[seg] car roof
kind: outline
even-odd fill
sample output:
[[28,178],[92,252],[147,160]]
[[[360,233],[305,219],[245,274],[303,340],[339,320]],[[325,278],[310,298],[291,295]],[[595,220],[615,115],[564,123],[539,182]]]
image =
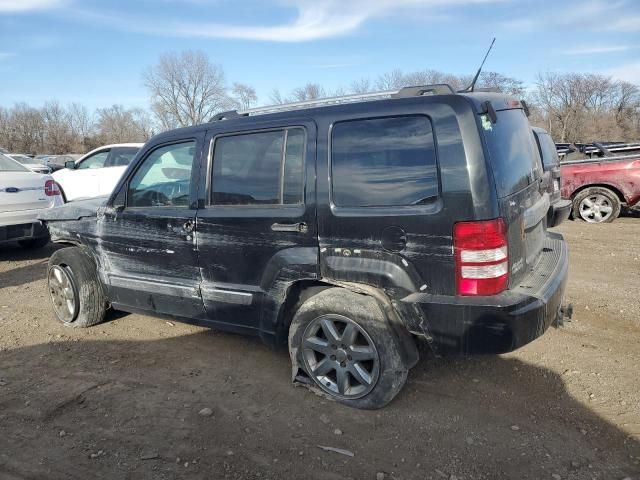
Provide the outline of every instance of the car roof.
[[74,159],[77,163],[90,155],[100,151],[101,150],[122,147],[130,147],[141,148],[145,143],[121,143],[117,144],[110,144],[101,146],[94,149],[81,156],[80,158]]
[[[372,114],[376,115],[381,111],[400,104],[413,105],[417,102],[424,102],[433,103],[439,101],[443,103],[459,102],[459,98],[464,98],[468,104],[478,112],[482,111],[484,103],[488,101],[498,110],[514,108],[510,103],[514,101],[521,102],[510,95],[501,93],[482,91],[466,93],[455,92],[451,89],[451,93],[440,93],[432,95],[414,96],[406,96],[394,98],[376,99],[370,99],[346,103],[318,105],[312,105],[308,107],[251,115],[245,115],[241,112],[227,112],[228,116],[221,114],[217,115],[209,122],[193,126],[184,127],[160,133],[149,140],[157,143],[178,136],[195,134],[210,129],[222,126],[225,131],[230,131],[244,129],[248,125],[270,121],[298,121],[302,118],[313,119],[314,117],[332,115],[340,116],[355,111],[360,113],[364,110],[371,110]],[[225,119],[215,119],[223,115]],[[524,108],[521,104],[519,108]]]

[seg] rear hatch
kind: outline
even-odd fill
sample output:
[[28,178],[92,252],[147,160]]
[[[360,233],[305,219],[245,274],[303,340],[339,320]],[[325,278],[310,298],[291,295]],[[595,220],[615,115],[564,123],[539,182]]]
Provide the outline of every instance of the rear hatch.
[[0,174],[0,213],[48,208],[53,205],[54,197],[47,196],[44,189],[46,180],[50,179],[49,175],[44,175],[31,172],[12,172],[2,171]]
[[542,170],[532,130],[524,111],[520,108],[497,110],[497,121],[491,122],[487,119],[482,119],[483,130],[489,154],[489,163],[494,177],[501,213],[506,222],[508,233],[510,287],[518,285],[527,272],[534,266],[542,250],[546,235],[545,219],[549,206],[549,196],[544,190],[542,183]]

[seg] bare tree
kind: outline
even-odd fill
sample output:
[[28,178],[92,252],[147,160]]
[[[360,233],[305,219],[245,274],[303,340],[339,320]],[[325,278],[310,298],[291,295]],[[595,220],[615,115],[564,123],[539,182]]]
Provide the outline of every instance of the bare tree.
[[272,104],[282,104],[286,103],[287,100],[283,97],[281,93],[278,89],[273,89],[269,97]]
[[352,82],[350,86],[350,91],[355,94],[362,94],[372,92],[373,90],[372,82],[367,78],[362,78]]
[[71,129],[71,120],[68,111],[56,101],[48,101],[43,107],[41,111],[44,124],[44,130],[43,147],[45,151],[54,154],[62,154],[72,152],[73,142],[73,137]]
[[70,127],[74,141],[74,144],[71,151],[75,153],[81,152],[85,152],[92,149],[95,145],[95,124],[93,116],[85,106],[78,103],[73,103],[68,106]]
[[111,107],[97,110],[97,134],[103,144],[129,142],[143,142],[149,139],[152,134],[150,127],[151,121],[147,113],[141,109],[127,109],[120,105],[114,105]]
[[25,103],[18,103],[11,109],[9,119],[10,123],[9,128],[9,136],[7,148],[12,151],[26,153],[33,153],[41,150],[43,145],[44,129],[44,123],[40,109],[32,107]]
[[397,69],[390,72],[385,73],[379,76],[376,82],[376,90],[389,90],[398,89],[404,86],[406,86],[404,76],[401,70]]
[[597,74],[589,74],[569,73],[565,74],[545,73],[539,75],[534,99],[539,108],[539,117],[534,120],[544,124],[554,137],[563,142],[573,142],[609,139],[614,140],[627,140],[638,139],[639,134],[635,120],[640,104],[640,94],[637,86]]
[[234,82],[231,90],[233,98],[238,104],[240,109],[246,110],[254,106],[258,100],[256,92],[254,88],[246,84]]
[[292,92],[292,101],[301,101],[314,100],[326,97],[326,93],[324,89],[320,84],[314,83],[308,83],[302,87],[295,88]]
[[228,96],[225,83],[225,77],[222,67],[211,62],[205,53],[198,51],[186,51],[179,54],[166,54],[161,56],[159,62],[156,66],[148,68],[143,74],[144,82],[151,95],[151,109],[163,129],[188,126],[204,123],[216,113],[233,107],[233,100]]

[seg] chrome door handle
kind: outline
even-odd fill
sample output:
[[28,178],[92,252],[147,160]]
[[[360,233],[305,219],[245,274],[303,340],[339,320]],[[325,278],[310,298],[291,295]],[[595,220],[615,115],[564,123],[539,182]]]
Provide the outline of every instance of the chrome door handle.
[[279,223],[275,223],[271,225],[271,230],[274,231],[286,232],[307,233],[308,231],[308,227],[306,223],[300,222],[301,223],[285,224]]

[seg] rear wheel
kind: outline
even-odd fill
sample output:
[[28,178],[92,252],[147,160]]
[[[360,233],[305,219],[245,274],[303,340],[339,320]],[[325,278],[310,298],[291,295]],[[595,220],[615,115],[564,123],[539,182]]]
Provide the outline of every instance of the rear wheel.
[[42,248],[48,244],[50,240],[48,236],[44,237],[36,238],[33,239],[19,240],[18,243],[22,248],[29,249],[38,249]]
[[613,221],[620,215],[621,207],[621,203],[615,192],[603,187],[590,187],[578,193],[574,199],[573,204],[573,214],[574,218],[579,218],[589,223],[608,223]]
[[92,257],[80,247],[71,247],[56,251],[49,260],[48,275],[48,289],[56,316],[65,326],[76,327],[88,327],[98,324],[103,320],[107,307],[107,303],[102,286],[98,278],[96,266]]
[[370,409],[381,408],[392,400],[402,388],[406,381],[408,369],[403,363],[400,350],[401,345],[382,310],[374,298],[358,294],[342,288],[329,288],[306,300],[295,315],[290,328],[289,343],[292,360],[325,395],[351,407]]

